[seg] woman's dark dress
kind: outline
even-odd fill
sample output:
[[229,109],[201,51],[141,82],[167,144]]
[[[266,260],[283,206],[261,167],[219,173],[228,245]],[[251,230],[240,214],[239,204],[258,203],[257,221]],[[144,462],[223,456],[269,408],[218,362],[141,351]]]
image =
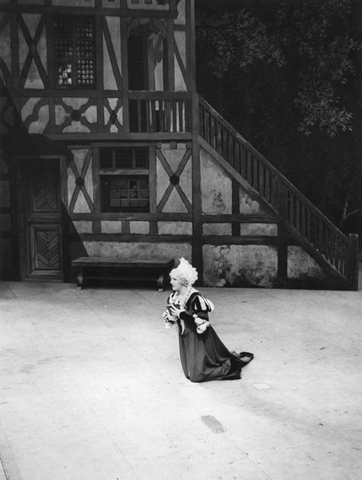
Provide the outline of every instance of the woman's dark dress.
[[208,300],[197,291],[192,293],[185,306],[185,311],[180,313],[179,328],[179,340],[180,356],[181,362],[185,376],[192,382],[203,382],[213,380],[232,380],[241,378],[241,369],[253,358],[253,354],[246,354],[251,357],[246,361],[242,361],[237,353],[231,353],[222,342],[211,325],[202,333],[197,333],[196,326],[193,314],[196,314],[200,318],[208,320],[208,313],[211,311]]

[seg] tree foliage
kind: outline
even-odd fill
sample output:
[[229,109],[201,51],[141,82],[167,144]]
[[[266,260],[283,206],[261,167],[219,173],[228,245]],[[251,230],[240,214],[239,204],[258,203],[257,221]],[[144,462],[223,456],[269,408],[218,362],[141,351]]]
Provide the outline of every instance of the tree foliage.
[[354,122],[356,115],[361,115],[355,103],[355,59],[361,49],[354,30],[353,0],[223,0],[223,2],[210,0],[196,0],[197,56],[197,80],[199,92],[275,165],[330,218],[340,225],[351,207],[345,204],[357,198],[355,189],[360,188],[358,159],[362,152],[356,152]]

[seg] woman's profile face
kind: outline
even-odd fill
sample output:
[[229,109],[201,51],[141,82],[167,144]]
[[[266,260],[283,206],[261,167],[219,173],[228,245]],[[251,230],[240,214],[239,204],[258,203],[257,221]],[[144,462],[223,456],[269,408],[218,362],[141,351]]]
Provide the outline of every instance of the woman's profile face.
[[180,277],[178,275],[171,272],[170,277],[170,282],[173,290],[176,291],[180,291],[180,290],[182,286]]

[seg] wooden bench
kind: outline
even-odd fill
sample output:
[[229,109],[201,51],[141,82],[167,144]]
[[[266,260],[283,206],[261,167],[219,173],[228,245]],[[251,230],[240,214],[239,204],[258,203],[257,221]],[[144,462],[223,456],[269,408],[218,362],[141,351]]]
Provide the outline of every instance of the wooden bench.
[[147,259],[124,259],[120,257],[107,257],[95,256],[93,257],[81,257],[72,261],[72,267],[77,268],[77,275],[76,280],[78,288],[82,289],[85,285],[88,279],[101,280],[122,280],[144,282],[149,280],[156,281],[157,287],[159,291],[163,291],[169,283],[169,274],[175,263],[174,259],[155,258],[151,260]]

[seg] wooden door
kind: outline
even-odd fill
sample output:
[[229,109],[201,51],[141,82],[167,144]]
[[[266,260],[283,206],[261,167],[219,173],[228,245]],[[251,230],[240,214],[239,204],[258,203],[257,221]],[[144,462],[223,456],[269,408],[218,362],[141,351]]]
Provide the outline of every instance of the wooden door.
[[20,167],[19,184],[19,198],[21,238],[20,247],[21,279],[26,280],[57,281],[64,281],[63,266],[63,241],[62,212],[59,161],[47,159],[42,161],[30,161]]

